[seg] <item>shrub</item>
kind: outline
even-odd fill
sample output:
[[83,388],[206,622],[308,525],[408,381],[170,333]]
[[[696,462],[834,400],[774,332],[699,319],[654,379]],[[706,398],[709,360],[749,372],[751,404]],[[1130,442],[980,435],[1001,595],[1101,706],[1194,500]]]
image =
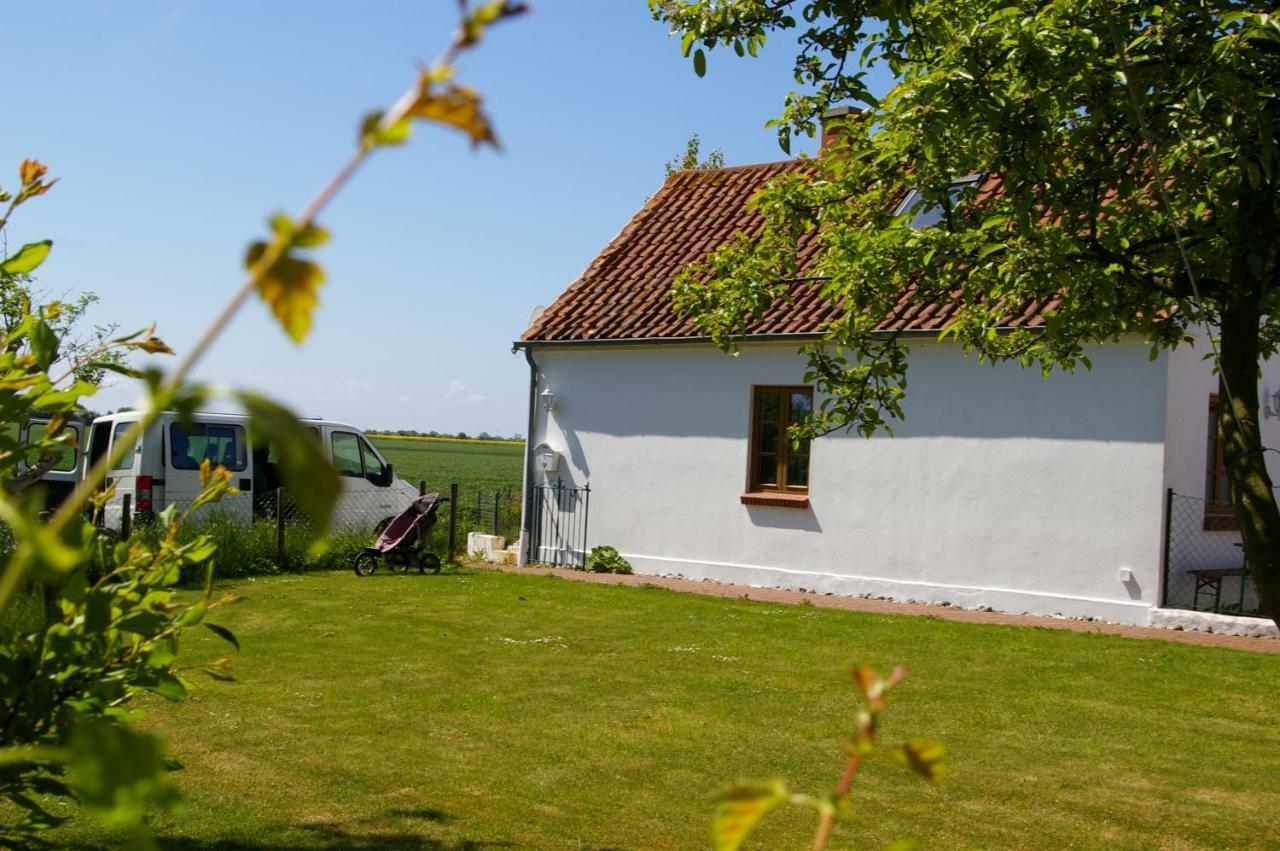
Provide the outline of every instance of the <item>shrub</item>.
[[597,546],[590,551],[587,561],[587,570],[598,573],[606,573],[629,574],[633,573],[631,564],[617,552],[616,548],[609,546]]

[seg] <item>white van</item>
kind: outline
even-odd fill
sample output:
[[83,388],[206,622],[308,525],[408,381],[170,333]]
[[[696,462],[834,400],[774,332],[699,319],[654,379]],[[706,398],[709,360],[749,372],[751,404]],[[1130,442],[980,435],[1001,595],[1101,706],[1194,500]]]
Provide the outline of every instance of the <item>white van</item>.
[[[271,447],[250,445],[247,415],[196,413],[185,427],[174,412],[165,412],[133,443],[107,475],[117,490],[104,511],[104,525],[119,528],[124,496],[129,494],[134,513],[147,514],[162,510],[166,505],[190,503],[200,492],[199,467],[205,459],[230,471],[239,494],[227,495],[201,512],[222,511],[252,522],[255,506],[274,515],[273,494],[282,484]],[[358,428],[342,423],[308,419],[301,422],[313,429],[341,478],[343,488],[334,512],[332,528],[376,529],[407,507],[418,496],[416,487],[395,476],[393,469]],[[52,502],[62,499],[99,458],[110,450],[143,415],[139,412],[124,412],[96,418],[90,425],[69,424],[77,435],[77,450],[64,456],[43,478]],[[33,420],[23,426],[22,439],[27,443],[48,421]]]

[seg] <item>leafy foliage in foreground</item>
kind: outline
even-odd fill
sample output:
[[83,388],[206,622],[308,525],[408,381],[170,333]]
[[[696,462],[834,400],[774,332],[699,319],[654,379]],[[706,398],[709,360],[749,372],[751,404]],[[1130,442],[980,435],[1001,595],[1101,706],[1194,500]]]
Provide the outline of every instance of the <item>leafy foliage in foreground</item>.
[[[1280,23],[1272,6],[1247,0],[1155,2],[1151,0],[978,0],[650,0],[652,13],[679,33],[699,75],[705,71],[706,52],[721,46],[752,55],[773,32],[798,37],[794,79],[805,88],[789,95],[775,126],[785,150],[794,134],[812,135],[827,106],[854,99],[868,108],[810,168],[778,179],[752,201],[767,223],[757,238],[740,237],[679,279],[676,305],[726,348],[747,322],[800,287],[815,287],[838,311],[820,343],[808,347],[809,378],[826,397],[796,437],[847,428],[870,434],[901,418],[908,359],[900,336],[879,332],[889,318],[926,304],[955,304],[945,335],[985,358],[1051,371],[1089,365],[1088,348],[1134,335],[1150,343],[1152,354],[1188,343],[1206,327],[1219,336],[1220,421],[1233,503],[1263,608],[1280,624],[1280,516],[1259,430],[1259,360],[1280,354]],[[899,82],[881,99],[867,88],[866,71],[886,65]],[[821,250],[811,268],[800,270],[796,243],[813,233]],[[959,190],[956,181],[969,175],[998,175],[998,188]],[[1012,326],[1031,306],[1046,311],[1043,330]],[[937,225],[912,226],[926,212]]]
[[[99,517],[115,490],[106,478],[163,410],[190,416],[210,394],[208,388],[188,382],[189,373],[250,296],[257,292],[295,343],[307,336],[324,270],[303,251],[319,247],[329,236],[315,219],[373,149],[406,140],[411,119],[435,121],[467,132],[475,142],[495,140],[474,93],[451,82],[455,56],[478,42],[487,26],[525,10],[522,5],[499,0],[473,8],[460,0],[460,30],[442,57],[389,113],[363,122],[354,155],[295,221],[280,213],[271,219],[272,238],[251,244],[246,254],[247,278],[173,371],[136,370],[124,363],[126,353],[174,354],[150,329],[110,339],[99,330],[96,345],[78,347],[64,338],[85,305],[31,305],[29,280],[53,248],[50,240],[27,243],[0,261],[0,311],[6,326],[0,353],[0,520],[14,536],[0,579],[0,618],[33,580],[46,588],[47,611],[40,630],[0,629],[0,794],[27,813],[20,821],[0,826],[0,844],[22,843],[58,822],[36,799],[65,796],[108,823],[133,831],[136,843],[149,843],[145,820],[149,807],[174,812],[180,800],[167,774],[161,741],[129,725],[139,716],[128,704],[143,691],[180,701],[190,685],[177,663],[178,639],[184,629],[201,623],[210,610],[235,598],[179,602],[170,592],[185,569],[209,561],[215,547],[204,534],[181,542],[178,534],[191,513],[234,490],[227,470],[204,463],[200,469],[202,492],[180,517],[172,507],[158,515],[160,535],[142,534],[110,547],[105,532],[84,517],[90,503]],[[140,418],[86,467],[72,494],[48,517],[30,490],[76,441],[70,423],[107,370],[141,380],[147,399]],[[323,532],[341,485],[335,472],[292,412],[250,392],[234,396],[249,411],[255,443],[275,443],[282,473],[317,535]],[[0,233],[16,208],[52,188],[45,165],[26,159],[19,168],[20,187],[11,193],[0,188]],[[41,434],[23,445],[18,428],[36,412],[49,419]],[[205,622],[208,629],[238,648],[236,636],[221,626]],[[223,677],[217,663],[202,669],[214,678]]]
[[[905,676],[905,668],[897,667],[888,678],[882,678],[867,665],[852,668],[851,678],[861,698],[855,717],[855,730],[845,744],[847,762],[835,791],[824,797],[791,793],[780,778],[764,782],[741,783],[730,787],[720,794],[712,831],[716,851],[736,851],[765,816],[780,805],[788,804],[815,809],[819,815],[819,822],[812,847],[816,851],[826,848],[837,818],[851,818],[852,812],[847,800],[851,786],[864,760],[878,752],[877,731],[887,692]],[[888,750],[891,758],[931,782],[939,782],[943,776],[942,745],[934,740],[913,738]],[[915,847],[913,843],[898,843],[894,847],[900,849]]]

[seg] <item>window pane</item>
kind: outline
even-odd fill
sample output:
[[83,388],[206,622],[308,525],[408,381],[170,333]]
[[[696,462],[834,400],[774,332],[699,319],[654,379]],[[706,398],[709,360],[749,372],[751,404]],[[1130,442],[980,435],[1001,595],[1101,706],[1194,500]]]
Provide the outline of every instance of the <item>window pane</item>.
[[[136,439],[129,442],[128,446],[115,465],[114,469],[121,470],[127,470],[132,469],[134,461],[136,446]],[[127,431],[133,427],[133,423],[119,423],[114,427],[113,438],[113,446],[118,445]]]
[[808,478],[809,458],[801,456],[792,456],[788,459],[787,466],[787,487],[802,487],[808,485]]
[[[76,427],[69,425],[64,427],[60,435],[64,441],[69,434],[75,439],[71,445],[63,444],[51,450],[49,454],[57,457],[58,462],[49,470],[59,472],[69,472],[75,470],[77,449],[79,445],[79,432]],[[43,423],[31,424],[28,430],[28,445],[35,444],[44,438],[47,432],[47,424]]]
[[384,469],[382,461],[378,458],[372,447],[366,441],[360,440],[361,448],[364,459],[364,464],[365,476],[372,482],[376,483],[380,482]]
[[800,422],[812,411],[812,398],[810,393],[806,392],[792,392],[790,396],[789,422],[793,424]]
[[356,435],[349,433],[335,432],[331,439],[334,467],[341,476],[363,477],[363,470],[358,439]]
[[247,468],[247,445],[243,427],[235,425],[209,424],[193,424],[189,430],[174,422],[170,429],[170,446],[171,464],[175,469],[196,470],[205,459],[214,467],[221,465],[232,471],[241,471]]
[[777,484],[777,472],[776,457],[772,455],[760,455],[757,460],[757,480],[756,484],[765,485],[770,485]]
[[206,429],[206,454],[213,465],[221,465],[232,471],[244,470],[247,465],[247,447],[243,435],[243,430],[240,426],[220,425],[208,425]]
[[766,424],[761,427],[760,436],[760,443],[759,450],[765,452],[778,452],[779,427],[775,424]]
[[759,422],[776,422],[779,418],[779,393],[774,391],[762,392],[758,394],[758,404],[757,417]]
[[198,426],[190,433],[180,425],[174,422],[170,429],[170,446],[171,464],[175,469],[191,470],[198,469],[200,463],[195,452],[199,452],[199,457],[203,457],[204,443],[203,437]]

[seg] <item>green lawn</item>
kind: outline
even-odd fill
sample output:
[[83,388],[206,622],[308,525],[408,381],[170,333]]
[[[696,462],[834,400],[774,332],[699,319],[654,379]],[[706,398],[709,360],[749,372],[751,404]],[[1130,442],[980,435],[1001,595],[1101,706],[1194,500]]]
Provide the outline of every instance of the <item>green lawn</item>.
[[[839,828],[834,848],[879,848],[896,838],[915,837],[931,848],[1276,848],[1280,796],[1279,657],[1061,631],[959,624],[927,618],[869,615],[480,571],[423,577],[319,573],[238,583],[246,602],[219,616],[242,640],[234,684],[202,682],[197,697],[180,705],[156,705],[148,723],[168,736],[191,807],[182,819],[160,825],[167,846],[186,849],[297,848],[705,848],[714,788],[736,778],[786,777],[794,788],[820,793],[833,785],[842,764],[840,740],[850,725],[849,663],[908,664],[910,677],[893,693],[883,737],[929,735],[947,743],[950,776],[941,788],[930,787],[887,761],[869,763],[852,796],[860,822]],[[811,822],[806,814],[770,818],[753,848],[806,848]],[[81,822],[50,837],[58,844],[116,845]],[[199,634],[183,648],[192,655],[222,653],[216,639]]]

